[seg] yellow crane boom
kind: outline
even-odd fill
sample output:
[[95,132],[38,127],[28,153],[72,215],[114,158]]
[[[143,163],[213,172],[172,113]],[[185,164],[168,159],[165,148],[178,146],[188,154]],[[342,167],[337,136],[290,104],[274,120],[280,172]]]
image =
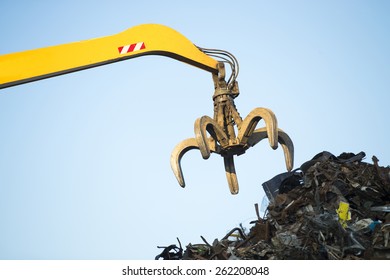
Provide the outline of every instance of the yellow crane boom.
[[[243,154],[249,148],[255,145],[262,140],[268,138],[271,147],[275,150],[280,142],[284,152],[287,170],[292,170],[293,163],[294,146],[289,136],[282,130],[278,128],[277,119],[273,112],[266,108],[255,108],[243,120],[237,110],[233,100],[239,95],[238,84],[236,80],[238,73],[238,62],[232,54],[221,50],[199,48],[178,32],[165,26],[156,24],[146,24],[134,27],[116,35],[32,50],[8,54],[0,56],[0,89],[35,81],[42,79],[86,69],[145,55],[160,55],[167,56],[211,72],[214,83],[214,117],[204,116],[197,119],[194,125],[195,137],[184,140],[175,147],[171,155],[171,166],[180,186],[185,187],[180,161],[183,155],[191,149],[198,149],[204,159],[208,159],[211,153],[220,154],[224,159],[225,171],[229,187],[232,194],[237,194],[239,189],[234,163],[233,156]],[[229,79],[225,82],[225,62],[231,66],[231,74]],[[265,122],[265,127],[256,129],[257,125],[262,118]],[[217,61],[214,57],[222,60]]]
[[190,41],[178,32],[166,26],[157,24],[144,24],[126,30],[120,33],[114,35],[93,39],[59,45],[9,54],[0,55],[0,89],[56,76],[124,60],[145,55],[161,55],[170,57],[187,63],[213,73],[217,73],[217,61],[201,51]]

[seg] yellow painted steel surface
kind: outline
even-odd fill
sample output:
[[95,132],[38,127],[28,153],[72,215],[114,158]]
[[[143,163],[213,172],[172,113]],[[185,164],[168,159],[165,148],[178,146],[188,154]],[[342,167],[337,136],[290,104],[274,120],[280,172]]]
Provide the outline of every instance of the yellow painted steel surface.
[[157,24],[143,24],[114,35],[71,43],[3,55],[0,55],[0,88],[4,88],[38,80],[72,72],[102,65],[132,58],[144,55],[164,55],[187,63],[213,73],[217,73],[217,61],[199,50],[194,44],[181,34],[171,28]]

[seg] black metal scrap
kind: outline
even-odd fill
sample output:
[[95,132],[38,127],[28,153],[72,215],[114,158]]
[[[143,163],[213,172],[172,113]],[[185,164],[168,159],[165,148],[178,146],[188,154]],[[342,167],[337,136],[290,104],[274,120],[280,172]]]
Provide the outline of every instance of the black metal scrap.
[[[322,152],[301,166],[303,184],[297,184],[287,193],[274,192],[268,207],[267,219],[274,227],[273,236],[275,252],[272,258],[279,259],[390,259],[390,250],[389,241],[385,246],[387,231],[382,229],[387,227],[389,222],[389,214],[385,211],[376,211],[372,209],[389,209],[383,206],[390,205],[390,167],[379,167],[377,158],[373,157],[374,164],[362,162],[365,155],[363,152],[357,154],[349,153],[344,153],[337,157],[328,152]],[[349,204],[351,216],[345,228],[340,224],[337,210],[341,201]],[[369,225],[361,229],[356,227],[357,222],[365,219],[371,221]],[[276,189],[272,182],[278,181],[274,178],[263,184],[264,189]],[[284,239],[282,233],[295,239],[288,242]],[[295,231],[290,230],[291,226],[300,229]],[[376,225],[375,230],[369,229],[371,225]],[[287,176],[283,174],[283,181],[288,180]],[[291,176],[297,176],[295,171]]]
[[[336,260],[349,259],[390,259],[390,166],[384,167],[379,166],[377,157],[373,156],[372,163],[363,162],[366,153],[343,153],[337,156],[325,151],[318,154],[294,171],[280,174],[263,184],[264,190],[270,202],[264,217],[260,218],[256,207],[258,220],[254,221],[251,229],[246,234],[241,228],[234,228],[224,237],[220,240],[216,239],[211,244],[204,240],[205,244],[187,245],[183,255],[183,259],[273,259],[281,260],[288,259],[332,259]],[[350,219],[341,219],[338,212],[341,203],[348,203]]]
[[183,251],[181,243],[179,239],[180,238],[177,238],[178,244],[179,242],[179,247],[178,247],[174,244],[167,246],[157,246],[157,248],[162,249],[164,249],[163,250],[160,254],[155,257],[155,260],[178,260],[182,259],[183,255]]

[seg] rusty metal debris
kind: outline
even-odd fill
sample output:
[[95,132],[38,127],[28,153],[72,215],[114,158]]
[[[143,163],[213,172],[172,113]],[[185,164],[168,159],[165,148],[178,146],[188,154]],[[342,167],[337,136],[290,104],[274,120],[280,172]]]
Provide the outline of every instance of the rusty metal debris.
[[390,166],[382,167],[378,165],[378,159],[374,156],[371,163],[363,162],[366,153],[344,153],[336,157],[328,152],[322,152],[303,164],[299,169],[278,175],[262,185],[270,201],[265,215],[261,218],[256,205],[256,212],[258,219],[252,222],[253,226],[247,234],[243,228],[235,228],[220,240],[216,239],[211,244],[203,238],[204,244],[188,244],[183,254],[182,259],[209,259],[217,260],[240,259],[274,259],[279,260],[290,259],[309,260],[328,259],[336,260],[373,259],[390,259]]
[[167,246],[157,246],[157,248],[162,249],[164,249],[163,250],[160,254],[155,257],[155,260],[178,260],[182,259],[183,255],[183,251],[181,243],[179,239],[177,238],[178,244],[179,242],[179,247],[174,244]]

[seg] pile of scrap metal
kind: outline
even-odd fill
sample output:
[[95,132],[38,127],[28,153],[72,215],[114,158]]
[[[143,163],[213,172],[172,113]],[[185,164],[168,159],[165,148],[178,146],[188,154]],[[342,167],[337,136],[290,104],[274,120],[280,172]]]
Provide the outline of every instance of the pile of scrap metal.
[[390,225],[390,167],[379,167],[377,157],[372,157],[373,164],[362,162],[365,156],[364,151],[357,154],[349,153],[343,153],[337,157],[328,152],[322,152],[293,172],[281,174],[264,183],[263,187],[270,201],[267,217],[265,222],[270,229],[268,238],[269,252],[265,257],[277,259],[390,259],[390,245],[389,241]]
[[243,228],[235,228],[220,240],[216,239],[211,245],[203,238],[204,244],[189,244],[184,251],[180,250],[180,259],[275,259],[279,260],[290,259],[390,259],[390,167],[382,167],[378,165],[378,159],[373,155],[372,164],[364,162],[365,153],[343,153],[337,157],[328,152],[322,152],[296,170],[280,174],[262,184],[269,201],[266,213],[261,219],[257,206],[256,211],[258,219],[252,222],[253,226],[247,234]]

